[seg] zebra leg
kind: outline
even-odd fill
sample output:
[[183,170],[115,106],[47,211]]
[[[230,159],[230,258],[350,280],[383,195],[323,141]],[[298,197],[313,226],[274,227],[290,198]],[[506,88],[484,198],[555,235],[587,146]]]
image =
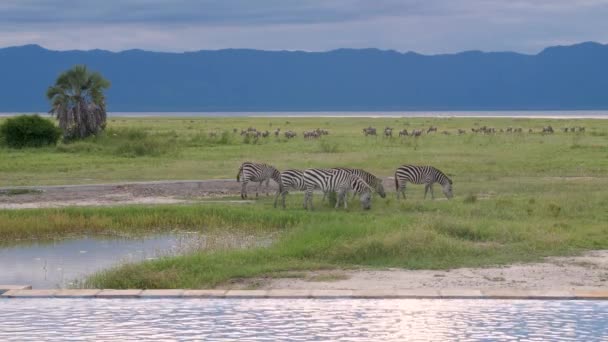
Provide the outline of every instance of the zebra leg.
[[399,194],[400,192],[404,200],[405,199],[406,199],[405,193],[406,187],[406,183],[402,183],[401,185],[400,183],[399,189],[397,191],[397,199],[399,199]]
[[262,180],[261,183],[260,181],[256,188],[256,200],[258,197],[258,193],[261,186],[262,188],[263,182]]
[[430,185],[429,184],[425,184],[425,190],[424,199],[428,198],[427,197],[427,194],[429,190]]
[[430,187],[430,191],[432,199],[434,200],[433,183],[432,185],[431,183]]
[[243,181],[242,184],[241,193],[241,197],[242,199],[246,199],[247,197],[246,187],[247,185],[247,181]]
[[269,187],[270,177],[266,182],[266,196],[269,196]]
[[286,207],[285,200],[286,202],[286,196],[288,193],[288,191],[284,191],[282,194],[282,206],[284,210]]
[[322,204],[325,203],[326,198],[327,196],[327,192],[323,191],[323,196],[321,204],[322,202]]
[[277,202],[280,195],[282,194],[280,190],[278,190],[275,196],[274,204],[274,208],[278,207],[277,206]]

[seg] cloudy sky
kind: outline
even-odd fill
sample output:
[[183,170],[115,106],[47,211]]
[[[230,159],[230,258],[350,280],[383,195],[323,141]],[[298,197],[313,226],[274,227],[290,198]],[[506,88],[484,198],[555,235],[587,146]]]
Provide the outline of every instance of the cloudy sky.
[[93,0],[0,0],[0,47],[35,43],[56,50],[79,49],[104,49],[116,51],[135,48],[159,51],[187,51],[229,48],[251,48],[273,50],[295,50],[322,51],[340,48],[364,48],[371,47],[429,54],[456,52],[466,50],[537,52],[550,45],[565,45],[585,41],[608,42],[608,0]]

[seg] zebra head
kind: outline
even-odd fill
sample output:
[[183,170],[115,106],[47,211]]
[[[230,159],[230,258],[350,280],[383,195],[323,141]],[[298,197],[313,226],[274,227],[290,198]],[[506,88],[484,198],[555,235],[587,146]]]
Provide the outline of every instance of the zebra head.
[[379,194],[381,198],[385,198],[386,196],[385,189],[384,191],[383,183],[381,179],[378,179],[376,184],[375,187],[375,191]]
[[367,191],[365,191],[360,195],[360,199],[361,205],[364,210],[368,210],[371,209],[371,192]]
[[448,179],[442,185],[442,189],[444,194],[446,197],[446,198],[450,199],[453,197],[452,186],[452,180]]

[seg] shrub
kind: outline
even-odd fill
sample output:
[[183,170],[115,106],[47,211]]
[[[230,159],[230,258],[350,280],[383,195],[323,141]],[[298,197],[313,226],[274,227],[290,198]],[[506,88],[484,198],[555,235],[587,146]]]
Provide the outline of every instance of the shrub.
[[471,193],[470,193],[466,195],[463,201],[465,203],[473,203],[477,202],[477,196],[475,194]]
[[39,147],[49,145],[55,145],[62,134],[60,129],[52,122],[37,115],[23,115],[8,119],[0,125],[0,132],[1,140],[7,145],[14,148],[31,147]]
[[336,153],[340,151],[338,144],[334,143],[332,144],[325,140],[321,140],[319,144],[319,152],[324,153]]

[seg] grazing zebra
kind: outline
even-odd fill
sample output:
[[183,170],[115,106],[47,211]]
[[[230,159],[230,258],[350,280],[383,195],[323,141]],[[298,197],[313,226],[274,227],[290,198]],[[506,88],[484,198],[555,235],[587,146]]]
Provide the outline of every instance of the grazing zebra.
[[306,192],[304,200],[304,208],[313,210],[312,201],[312,197],[314,189],[320,189],[326,193],[332,191],[338,192],[338,199],[335,207],[337,208],[342,200],[346,209],[347,207],[347,193],[351,190],[360,195],[360,201],[363,209],[367,210],[371,208],[371,194],[372,190],[368,184],[363,181],[360,177],[349,173],[343,170],[323,169],[308,169],[304,171],[304,176],[306,187]]
[[277,202],[280,195],[282,198],[282,207],[285,208],[286,207],[285,202],[286,196],[290,190],[297,190],[304,191],[306,190],[306,186],[304,178],[304,172],[301,170],[294,169],[290,169],[282,172],[280,178],[279,189],[276,194],[275,198],[274,207],[277,208]]
[[[362,169],[344,168],[336,167],[338,168],[332,168],[332,170],[341,170],[357,176],[363,180],[366,183],[376,192],[384,199],[386,195],[384,188],[382,179],[377,177],[374,175]],[[323,199],[323,201],[327,195],[325,193]],[[353,197],[357,194],[353,193]]]
[[395,173],[395,184],[398,200],[400,191],[405,199],[406,182],[409,182],[415,184],[425,184],[425,200],[429,189],[434,200],[433,185],[436,182],[442,185],[444,195],[449,199],[453,197],[452,190],[452,181],[441,171],[431,166],[423,166],[403,165],[398,168]]
[[263,182],[266,181],[266,193],[268,196],[268,192],[270,179],[273,179],[277,184],[281,184],[280,172],[275,168],[273,166],[261,163],[244,162],[240,167],[236,177],[237,182],[241,181],[241,174],[242,176],[242,181],[241,198],[246,200],[247,196],[246,186],[248,182],[260,182],[256,188],[256,197],[257,199],[259,189]]

